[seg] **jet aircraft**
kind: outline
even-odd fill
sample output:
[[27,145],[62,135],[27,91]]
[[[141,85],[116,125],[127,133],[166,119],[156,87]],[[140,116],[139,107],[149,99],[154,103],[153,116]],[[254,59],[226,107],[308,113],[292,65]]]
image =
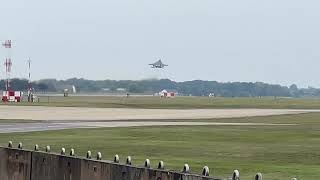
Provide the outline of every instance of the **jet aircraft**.
[[150,67],[153,68],[161,68],[161,69],[169,65],[164,64],[161,59],[156,62],[148,65],[152,66]]

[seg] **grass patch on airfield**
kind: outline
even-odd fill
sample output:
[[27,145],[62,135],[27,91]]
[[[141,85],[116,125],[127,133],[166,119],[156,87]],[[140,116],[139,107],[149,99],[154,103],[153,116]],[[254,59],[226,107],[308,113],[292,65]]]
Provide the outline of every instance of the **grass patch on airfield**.
[[286,123],[290,124],[294,123],[299,125],[293,126],[184,126],[150,127],[112,128],[63,130],[55,131],[24,133],[0,134],[0,143],[5,146],[8,140],[13,140],[15,144],[22,141],[27,148],[32,149],[34,144],[38,144],[42,147],[50,144],[54,152],[59,152],[61,147],[72,148],[76,148],[76,154],[80,156],[85,156],[86,151],[90,150],[94,152],[101,151],[104,159],[113,159],[114,154],[119,154],[122,163],[125,161],[126,156],[131,155],[133,159],[133,163],[137,165],[143,165],[143,161],[147,158],[151,159],[154,168],[159,160],[163,160],[167,168],[178,170],[182,169],[184,163],[188,163],[193,172],[200,173],[203,166],[208,164],[214,176],[223,177],[230,177],[233,169],[239,169],[241,174],[242,179],[252,179],[256,172],[262,172],[264,175],[264,179],[277,180],[290,179],[295,176],[299,179],[316,180],[320,179],[320,113],[308,113],[310,114],[287,115],[264,117],[255,117],[228,119],[215,119],[207,121],[220,122]]
[[150,109],[154,108],[167,109],[180,109],[203,108],[259,108],[296,109],[320,109],[320,98],[280,98],[268,97],[258,98],[254,97],[238,98],[224,98],[194,97],[182,97],[168,98],[136,96],[127,97],[103,96],[72,96],[68,97],[56,96],[40,96],[40,103],[29,103],[25,102],[19,103],[8,103],[4,105],[30,105],[51,106],[74,107],[88,107],[111,108],[146,108]]

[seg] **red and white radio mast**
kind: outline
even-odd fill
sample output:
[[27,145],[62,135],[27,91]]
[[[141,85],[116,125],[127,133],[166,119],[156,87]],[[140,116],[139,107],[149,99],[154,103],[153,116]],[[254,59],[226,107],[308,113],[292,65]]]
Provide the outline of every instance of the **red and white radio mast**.
[[12,47],[12,43],[11,40],[7,40],[2,44],[7,50],[8,48],[8,53],[4,63],[6,71],[6,90],[9,91],[10,89],[10,77],[11,69],[12,65],[11,54],[10,52]]

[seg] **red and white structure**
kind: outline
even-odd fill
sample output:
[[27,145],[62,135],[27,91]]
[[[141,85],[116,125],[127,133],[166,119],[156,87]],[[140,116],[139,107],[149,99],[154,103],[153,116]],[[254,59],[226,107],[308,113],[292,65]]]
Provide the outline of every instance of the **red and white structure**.
[[2,101],[5,102],[20,102],[22,101],[23,93],[22,91],[16,91],[10,90],[8,91],[3,91]]
[[2,101],[5,102],[21,102],[23,95],[24,94],[20,91],[16,91],[12,90],[10,83],[10,77],[12,65],[11,54],[10,52],[12,47],[12,43],[11,40],[7,40],[2,44],[8,51],[8,53],[4,63],[5,68],[6,72],[6,82],[5,86],[6,88],[4,92],[3,90]]
[[168,98],[173,97],[177,96],[176,95],[176,93],[174,92],[169,92],[166,90],[161,90],[163,91],[159,92],[160,97]]

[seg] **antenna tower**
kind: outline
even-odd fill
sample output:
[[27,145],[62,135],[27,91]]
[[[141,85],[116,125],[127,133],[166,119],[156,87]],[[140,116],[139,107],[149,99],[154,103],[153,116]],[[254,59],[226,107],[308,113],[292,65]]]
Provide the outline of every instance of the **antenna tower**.
[[28,63],[28,72],[29,70],[28,75],[28,89],[31,93],[32,89],[31,76],[31,60],[29,56]]
[[6,82],[5,87],[6,85],[6,89],[8,92],[11,88],[10,83],[10,75],[12,66],[11,53],[12,44],[11,40],[7,40],[2,44],[7,50],[7,55],[5,59],[4,65],[6,70]]

